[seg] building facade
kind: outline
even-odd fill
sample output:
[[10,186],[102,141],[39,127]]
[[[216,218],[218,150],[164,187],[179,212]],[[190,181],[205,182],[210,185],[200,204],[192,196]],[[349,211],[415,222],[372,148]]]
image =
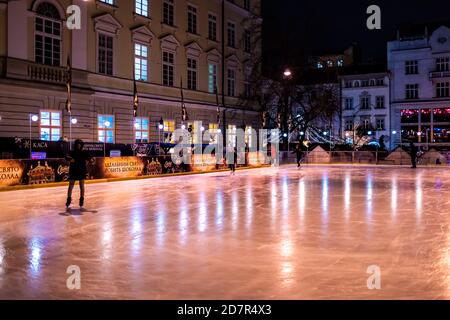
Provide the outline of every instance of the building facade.
[[382,136],[388,138],[391,134],[390,97],[389,80],[389,74],[385,71],[380,73],[369,73],[341,76],[340,79],[342,91],[342,136],[347,143],[354,144],[367,142],[367,140],[374,139],[378,140]]
[[450,29],[444,25],[435,26],[422,26],[418,28],[398,32],[397,39],[388,43],[388,67],[392,75],[391,82],[391,105],[393,112],[394,131],[398,132],[396,139],[397,143],[413,141],[422,144],[450,144]]
[[[89,141],[115,143],[153,142],[158,141],[173,142],[171,134],[176,128],[192,126],[201,120],[203,129],[217,130],[219,120],[221,129],[246,128],[259,129],[260,117],[253,109],[240,107],[240,100],[246,89],[248,62],[261,53],[261,48],[253,42],[246,24],[255,17],[260,21],[260,0],[241,0],[231,1],[209,0],[19,0],[0,2],[0,137],[27,137],[31,134],[33,139],[56,141],[69,135]],[[71,115],[66,111],[67,89],[67,65],[70,58],[72,68],[72,100]],[[80,9],[80,29],[67,28],[75,12],[67,9],[72,5]],[[135,118],[133,113],[134,79],[140,101]],[[182,120],[182,95],[184,99],[188,118],[185,124]],[[220,119],[217,114],[217,100],[220,104]]]

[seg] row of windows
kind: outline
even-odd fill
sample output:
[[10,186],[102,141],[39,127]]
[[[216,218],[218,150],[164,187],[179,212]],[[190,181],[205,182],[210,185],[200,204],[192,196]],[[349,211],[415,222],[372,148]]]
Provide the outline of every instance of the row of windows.
[[[198,34],[198,18],[197,7],[188,4],[187,11],[187,32],[194,34]],[[174,0],[164,0],[163,5],[163,23],[170,26],[175,26],[175,5]],[[217,16],[208,12],[208,37],[210,40],[217,41]],[[236,24],[232,22],[227,22],[227,46],[235,48],[236,46]],[[136,14],[147,17],[149,17],[149,0],[135,0],[135,10]],[[251,32],[245,30],[243,39],[245,52],[251,52]],[[114,0],[99,0],[110,5],[114,5]],[[244,6],[248,11],[250,7],[249,1],[245,1]]]
[[[370,95],[364,94],[359,97],[359,108],[357,109],[364,110],[370,110],[372,107],[371,101],[371,97]],[[384,109],[385,107],[385,96],[376,96],[375,99],[375,109]],[[344,106],[345,110],[353,110],[354,108],[354,98],[350,97],[348,97],[344,99]]]
[[[367,130],[372,129],[374,129],[380,131],[384,131],[385,129],[385,118],[383,117],[377,117],[375,120],[375,125],[374,127],[370,118],[362,118],[359,123],[362,128]],[[346,119],[345,122],[345,130],[348,131],[353,131],[355,127],[356,122],[352,119]]]
[[[448,57],[437,57],[435,61],[436,70],[434,71],[440,72],[450,71],[450,58]],[[417,60],[408,60],[406,61],[405,62],[405,75],[410,75],[419,74],[419,61]]]
[[383,78],[379,78],[381,79],[361,80],[363,81],[358,80],[352,81],[346,81],[345,83],[345,87],[348,88],[368,87],[375,86],[384,86],[385,84],[385,82]]
[[[40,111],[40,139],[46,141],[59,141],[62,136],[62,129],[61,112],[57,111]],[[115,143],[115,119],[114,115],[98,115],[97,122],[97,126],[98,142],[107,143]],[[145,143],[150,142],[150,119],[147,117],[136,117],[134,121],[134,137],[136,143]],[[174,143],[173,133],[176,128],[176,122],[172,120],[163,120],[161,128],[157,122],[158,135],[161,142],[170,143]],[[219,131],[219,125],[216,123],[209,123],[209,129],[211,136],[210,143],[215,143],[217,139],[217,134]],[[245,132],[246,134],[246,142],[251,148],[251,126],[246,126]],[[186,128],[193,132],[196,131],[196,122],[188,122]],[[228,125],[228,129],[231,133],[238,128],[234,125]],[[197,143],[197,137],[193,135],[191,143]],[[199,130],[204,131],[204,126]]]
[[[436,98],[441,98],[450,97],[450,83],[448,82],[440,82],[435,84],[437,85],[435,86],[436,90]],[[415,83],[416,84],[406,84],[405,87],[405,99],[419,99],[419,84]]]

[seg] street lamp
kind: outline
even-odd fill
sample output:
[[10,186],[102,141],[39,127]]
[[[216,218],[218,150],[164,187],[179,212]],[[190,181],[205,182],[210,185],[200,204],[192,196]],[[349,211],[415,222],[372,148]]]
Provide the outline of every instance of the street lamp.
[[76,125],[78,122],[77,118],[71,117],[73,116],[70,116],[69,127],[69,147],[71,151],[72,149],[72,125]]
[[286,68],[283,73],[283,76],[286,78],[288,78],[292,76],[292,71],[288,68]]
[[160,118],[158,126],[159,144],[158,142],[159,146],[159,150],[158,151],[160,156],[161,140],[161,130],[165,129],[164,128],[164,122],[163,118]]
[[29,133],[30,147],[29,145],[30,151],[30,161],[32,158],[32,122],[37,122],[39,120],[39,116],[34,114],[29,114]]
[[106,158],[106,145],[107,133],[106,128],[108,128],[112,125],[111,124],[109,121],[105,121],[104,124],[104,129],[105,127],[103,139],[104,141],[104,158]]

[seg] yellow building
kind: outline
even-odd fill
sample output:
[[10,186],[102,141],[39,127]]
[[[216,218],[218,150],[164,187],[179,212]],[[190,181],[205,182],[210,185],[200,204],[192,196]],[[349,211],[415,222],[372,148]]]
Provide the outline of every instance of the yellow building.
[[[217,99],[221,105],[221,125],[259,128],[259,117],[255,111],[239,107],[241,96],[245,94],[246,66],[261,49],[251,44],[251,32],[245,29],[250,17],[259,16],[260,0],[238,0],[234,1],[208,0],[29,0],[0,1],[0,137],[28,137],[30,124],[33,139],[54,140],[69,136],[70,115],[73,119],[72,137],[92,141],[123,143],[169,140],[171,131],[182,126],[181,83],[189,122],[202,121],[204,128],[217,128]],[[72,66],[72,115],[65,110],[67,96],[66,83],[68,57]],[[133,79],[136,79],[139,102],[137,118],[133,118]],[[222,92],[226,108],[226,125],[223,119]]]

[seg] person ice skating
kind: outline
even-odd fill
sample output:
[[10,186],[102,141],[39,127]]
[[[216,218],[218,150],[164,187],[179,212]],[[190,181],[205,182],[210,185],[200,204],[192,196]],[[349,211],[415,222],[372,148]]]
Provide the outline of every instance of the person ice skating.
[[417,148],[412,141],[410,144],[410,154],[412,166],[413,169],[417,168],[417,152],[418,152]]
[[233,151],[233,158],[231,163],[229,164],[230,172],[231,175],[235,175],[235,172],[237,163],[237,159],[238,155],[237,154],[237,149],[235,148],[230,149]]
[[302,150],[300,144],[297,144],[295,149],[292,153],[296,154],[296,160],[298,168],[300,168],[301,164],[302,156]]
[[85,180],[88,172],[87,169],[87,161],[91,161],[93,159],[88,152],[83,150],[84,146],[84,142],[78,138],[74,144],[74,150],[69,152],[66,156],[66,160],[70,162],[69,173],[69,183],[67,199],[66,204],[66,208],[69,209],[72,201],[72,192],[76,181],[79,181],[80,189],[80,194],[79,205],[82,210],[84,205],[85,187]]

